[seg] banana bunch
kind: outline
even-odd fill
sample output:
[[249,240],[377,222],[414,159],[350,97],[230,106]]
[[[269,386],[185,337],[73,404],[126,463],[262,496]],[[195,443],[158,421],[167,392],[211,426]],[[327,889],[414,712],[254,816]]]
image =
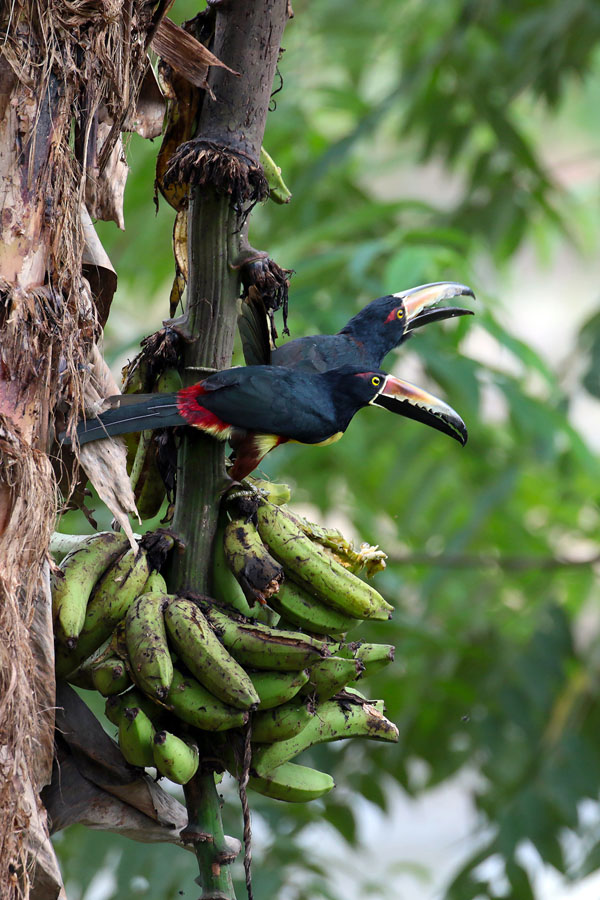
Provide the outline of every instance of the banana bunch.
[[[355,566],[357,557],[374,559],[364,547],[358,555],[338,532],[326,532],[291,512],[285,504],[279,505],[264,497],[265,489],[261,484],[257,489],[254,507],[249,512],[246,498],[241,502],[233,495],[234,513],[229,512],[230,520],[217,536],[220,572],[214,575],[214,590],[216,598],[226,601],[229,585],[225,582],[223,557],[242,590],[248,606],[267,603],[280,616],[282,621],[316,634],[329,635],[345,634],[365,619],[388,620],[393,609],[378,592],[351,571],[351,564],[344,565],[340,559],[341,547]],[[382,553],[375,548],[367,548],[376,551],[376,558],[381,562]],[[335,540],[335,553],[325,542]]]
[[[56,646],[56,669],[58,677],[64,677],[76,672],[75,678],[91,681],[96,664],[103,664],[114,655],[114,630],[150,579],[154,577],[175,542],[170,535],[161,531],[145,535],[141,540],[137,552],[129,546],[126,536],[105,531],[91,536],[88,541],[63,559],[53,579],[52,591]],[[124,672],[112,673],[118,683],[123,683]]]
[[249,788],[273,798],[299,803],[322,796],[335,787],[331,775],[297,763],[294,757],[316,744],[355,736],[397,742],[398,730],[383,714],[383,702],[366,700],[354,687],[357,680],[393,660],[393,646],[346,640],[346,634],[364,619],[388,620],[392,608],[378,592],[354,574],[339,550],[344,540],[338,532],[321,532],[286,508],[290,489],[253,479],[221,512],[213,555],[212,589],[216,599],[192,594],[170,595],[152,546],[160,539],[170,548],[174,540],[162,533],[144,537],[137,558],[120,536],[109,533],[95,535],[62,560],[54,591],[58,674],[84,689],[97,690],[106,697],[106,715],[117,728],[120,749],[130,765],[156,768],[159,774],[183,785],[193,777],[202,757],[209,757],[236,777],[241,777],[244,742],[250,733],[252,752]]

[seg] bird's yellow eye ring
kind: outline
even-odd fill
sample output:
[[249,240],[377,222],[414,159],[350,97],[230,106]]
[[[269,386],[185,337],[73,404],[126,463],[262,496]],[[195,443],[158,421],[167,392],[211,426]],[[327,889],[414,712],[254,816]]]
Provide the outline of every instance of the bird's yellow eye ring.
[[375,386],[379,386],[379,385],[381,381],[380,377],[376,376],[373,376],[371,380],[372,384]]
[[404,316],[404,311],[401,306],[400,308],[397,309],[397,313],[396,314],[398,319],[402,319]]

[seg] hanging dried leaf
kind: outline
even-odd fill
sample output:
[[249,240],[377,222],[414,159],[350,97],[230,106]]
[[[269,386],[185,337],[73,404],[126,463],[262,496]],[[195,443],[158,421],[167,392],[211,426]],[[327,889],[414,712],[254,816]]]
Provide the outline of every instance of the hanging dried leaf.
[[117,275],[102,245],[86,208],[82,206],[81,215],[85,243],[83,248],[82,265],[82,273],[88,281],[94,300],[99,324],[103,327],[108,317],[113,297],[117,287]]
[[128,114],[123,125],[123,131],[135,132],[145,139],[152,139],[161,135],[166,106],[166,102],[159,86],[153,69],[149,67],[144,77],[136,104],[135,109]]
[[56,831],[77,822],[92,828],[113,831],[143,842],[168,842],[179,843],[179,832],[187,825],[187,814],[185,808],[146,775],[140,775],[125,762],[117,745],[107,734],[87,706],[69,685],[59,681],[57,685],[57,756],[51,784],[43,792],[43,799],[51,819],[51,832]]
[[[129,520],[129,516],[138,517],[135,501],[126,467],[127,455],[125,443],[121,438],[109,438],[80,446],[77,452],[80,462],[90,481],[129,539],[131,546],[138,549]],[[119,389],[109,369],[95,344],[89,357],[92,373],[86,386],[85,397],[85,407],[91,416],[103,410],[105,398],[120,393]]]
[[[126,159],[121,134],[115,141],[106,163],[101,171],[95,166],[88,168],[86,183],[86,204],[91,216],[102,221],[113,221],[120,229],[124,230],[123,202],[125,187],[129,169]],[[99,156],[112,131],[112,125],[108,122],[100,122],[97,127],[97,147]]]
[[210,91],[206,78],[209,65],[223,68],[239,78],[239,74],[222,62],[194,37],[165,16],[161,21],[152,40],[152,46],[159,56],[182,75],[194,86]]
[[200,103],[200,92],[184,78],[163,61],[159,65],[159,83],[165,95],[169,100],[166,127],[156,165],[156,185],[170,205],[178,211],[187,205],[189,187],[186,183],[171,183],[167,187],[164,183],[164,175],[170,164],[172,157],[181,144],[189,140],[193,134]]

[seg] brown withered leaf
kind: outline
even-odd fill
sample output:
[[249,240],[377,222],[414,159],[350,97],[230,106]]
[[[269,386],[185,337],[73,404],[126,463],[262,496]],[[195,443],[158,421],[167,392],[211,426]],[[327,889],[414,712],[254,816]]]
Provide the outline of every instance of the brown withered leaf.
[[160,89],[153,68],[149,66],[143,80],[138,98],[134,110],[129,113],[123,125],[123,131],[135,132],[145,139],[151,139],[157,137],[161,134],[166,105],[166,101]]
[[170,205],[178,211],[187,206],[189,189],[188,184],[174,183],[165,186],[164,176],[178,147],[191,138],[200,102],[200,92],[180,74],[167,64],[161,60],[158,69],[159,84],[163,93],[169,100],[165,130],[156,163],[156,185]]
[[191,83],[200,88],[209,89],[206,79],[208,66],[218,66],[224,68],[232,74],[237,76],[241,73],[236,72],[211,53],[207,48],[169,18],[165,17],[161,21],[152,40],[152,47],[160,57],[180,73]]
[[[82,445],[77,451],[82,466],[101,499],[112,513],[127,536],[133,549],[138,549],[129,520],[129,516],[137,517],[137,509],[126,466],[127,451],[124,441],[120,438],[108,438]],[[121,393],[109,369],[95,344],[90,355],[92,377],[86,382],[85,399],[85,407],[92,416],[102,410],[105,398]]]
[[175,316],[178,306],[182,299],[188,279],[187,225],[188,219],[188,212],[185,206],[177,211],[173,231],[173,247],[175,262],[175,275],[170,295],[170,317]]
[[113,297],[117,287],[117,275],[103,246],[96,232],[89,213],[85,206],[81,207],[81,217],[85,241],[82,258],[82,273],[89,283],[100,325],[104,326],[108,317]]
[[[126,182],[129,171],[121,135],[119,135],[112,149],[105,165],[98,176],[96,188],[96,201],[94,210],[90,210],[93,216],[104,221],[113,221],[119,229],[124,230],[125,226],[123,208],[123,201]],[[108,137],[112,126],[101,122],[98,126],[98,140],[99,156],[104,142]]]
[[42,798],[50,816],[52,833],[77,821],[92,828],[114,831],[143,842],[165,841],[179,843],[179,832],[188,822],[185,808],[140,770],[128,765],[114,741],[109,737],[86,705],[68,684],[57,682],[57,708],[56,761],[51,785],[42,791]]

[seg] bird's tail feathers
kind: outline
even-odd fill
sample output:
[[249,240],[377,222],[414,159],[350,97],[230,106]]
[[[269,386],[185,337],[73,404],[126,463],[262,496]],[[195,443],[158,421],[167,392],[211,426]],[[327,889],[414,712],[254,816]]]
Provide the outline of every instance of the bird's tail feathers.
[[[83,444],[97,439],[145,430],[187,424],[178,411],[177,393],[169,394],[156,394],[120,395],[110,399],[115,406],[97,417],[81,421],[77,427],[78,443]],[[71,443],[66,438],[63,443]]]

